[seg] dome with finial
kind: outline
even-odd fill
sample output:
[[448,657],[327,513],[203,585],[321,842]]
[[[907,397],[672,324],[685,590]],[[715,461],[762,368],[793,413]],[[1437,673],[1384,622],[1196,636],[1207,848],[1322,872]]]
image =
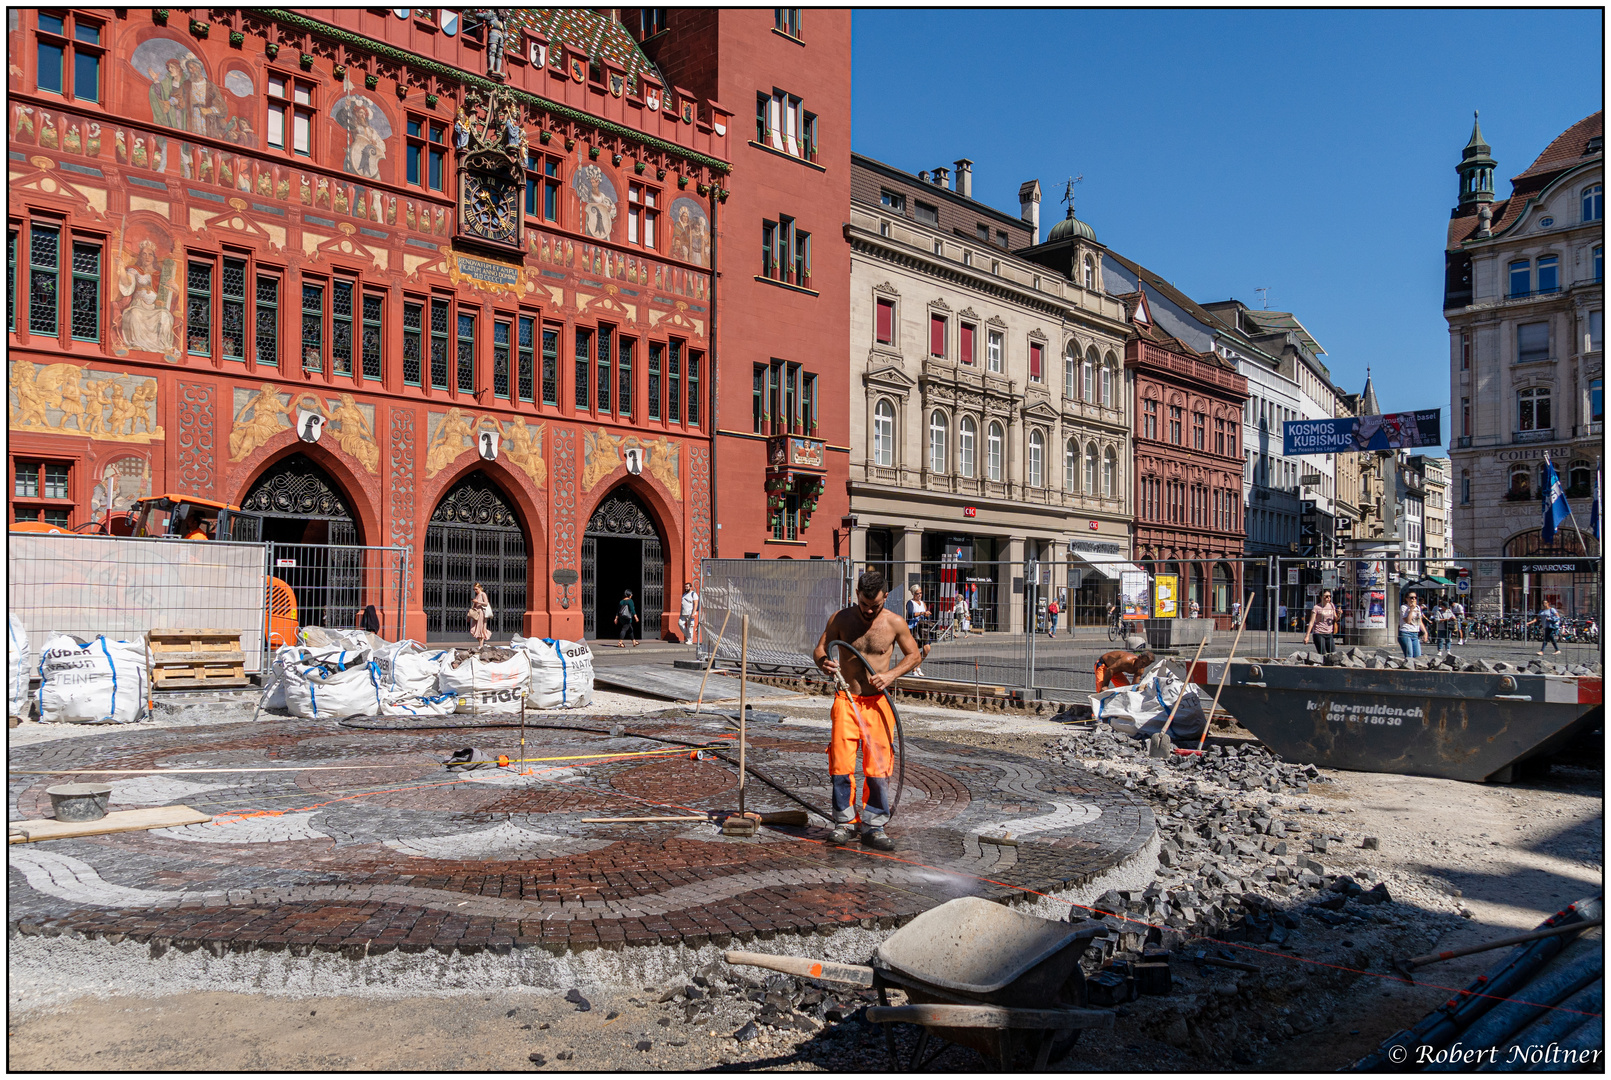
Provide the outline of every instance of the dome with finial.
[[1048,235],[1048,242],[1053,242],[1073,238],[1089,240],[1094,242],[1096,239],[1093,228],[1075,217],[1074,210],[1071,204],[1066,218],[1054,225]]
[[1083,176],[1070,178],[1063,199],[1068,205],[1068,211],[1064,220],[1057,223],[1048,233],[1048,242],[1053,242],[1070,239],[1085,239],[1095,243],[1096,239],[1093,228],[1075,217],[1075,206],[1074,185],[1083,180]]

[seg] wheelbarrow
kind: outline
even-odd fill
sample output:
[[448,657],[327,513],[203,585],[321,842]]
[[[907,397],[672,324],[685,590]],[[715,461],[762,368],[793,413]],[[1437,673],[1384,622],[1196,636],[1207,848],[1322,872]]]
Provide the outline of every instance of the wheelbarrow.
[[[1086,918],[1069,923],[1041,919],[978,897],[963,897],[925,911],[879,945],[869,966],[736,951],[724,953],[729,964],[760,967],[816,980],[878,991],[879,1005],[866,1009],[867,1021],[880,1024],[911,1023],[922,1028],[906,1069],[923,1070],[951,1043],[969,1047],[1010,1070],[1021,1053],[1033,1053],[1036,1071],[1066,1056],[1084,1028],[1112,1027],[1113,1012],[1086,1007],[1085,981],[1078,959],[1103,924]],[[891,1028],[885,1027],[885,1039],[894,1069],[902,1067]],[[890,1006],[888,988],[897,987],[906,993],[908,1005]]]

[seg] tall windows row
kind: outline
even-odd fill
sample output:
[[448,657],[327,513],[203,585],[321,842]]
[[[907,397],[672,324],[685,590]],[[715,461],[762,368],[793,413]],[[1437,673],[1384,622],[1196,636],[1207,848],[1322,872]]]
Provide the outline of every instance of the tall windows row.
[[1076,345],[1071,342],[1065,353],[1063,378],[1065,398],[1111,408],[1118,407],[1118,394],[1122,384],[1118,360],[1111,352],[1102,358],[1094,347],[1089,347],[1082,358]]
[[794,219],[782,214],[777,220],[764,220],[762,243],[762,276],[767,278],[803,288],[810,288],[811,272],[811,235],[798,228]]
[[[772,358],[767,364],[756,364],[752,376],[752,431],[759,434],[774,435],[791,434],[805,436],[815,435],[819,425],[819,380],[817,374],[805,370],[801,364]],[[697,378],[697,368],[691,377]]]
[[77,232],[53,222],[32,221],[24,228],[20,223],[8,226],[7,304],[8,330],[15,332],[24,325],[30,335],[90,342],[102,341],[105,297],[103,293],[104,236]]
[[[1191,411],[1188,422],[1186,407],[1179,405],[1164,405],[1155,399],[1143,399],[1138,420],[1139,438],[1162,441],[1224,456],[1236,456],[1238,447],[1236,420],[1219,416],[1213,419],[1212,442],[1209,441],[1208,413]],[[1249,399],[1249,410],[1254,408],[1253,399]]]
[[817,116],[803,109],[801,98],[775,88],[770,92],[758,92],[757,97],[755,142],[806,161],[817,161]]
[[[951,418],[944,409],[933,409],[927,414],[923,463],[930,473],[999,482],[1005,480],[1005,429],[999,421],[988,420],[981,431],[978,419],[964,414],[953,428]],[[1111,499],[1120,491],[1117,454],[1111,447],[1100,450],[1094,441],[1082,446],[1076,438],[1068,438],[1063,445],[1062,491]],[[870,452],[874,466],[888,468],[896,465],[896,408],[888,398],[880,398],[873,404]],[[1024,485],[1036,489],[1053,487],[1055,459],[1047,460],[1053,451],[1043,430],[1031,428],[1025,441]]]

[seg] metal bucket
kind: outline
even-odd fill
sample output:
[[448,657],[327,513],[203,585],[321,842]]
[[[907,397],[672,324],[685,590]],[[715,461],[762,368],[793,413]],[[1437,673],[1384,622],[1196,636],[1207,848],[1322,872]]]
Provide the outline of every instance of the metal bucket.
[[45,790],[51,799],[55,820],[70,822],[84,822],[98,820],[106,816],[112,790],[109,784],[74,783],[54,786]]

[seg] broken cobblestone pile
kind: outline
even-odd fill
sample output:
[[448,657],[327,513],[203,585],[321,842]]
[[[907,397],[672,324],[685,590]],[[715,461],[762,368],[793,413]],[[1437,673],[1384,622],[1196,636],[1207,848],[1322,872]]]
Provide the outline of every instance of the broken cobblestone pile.
[[1398,874],[1390,888],[1362,854],[1379,849],[1379,840],[1346,828],[1341,815],[1300,799],[1326,780],[1315,766],[1285,762],[1257,743],[1210,747],[1202,754],[1181,755],[1164,746],[1135,742],[1100,724],[1062,737],[1047,753],[1057,764],[1083,766],[1153,801],[1161,840],[1158,877],[1147,889],[1108,892],[1093,905],[1091,915],[1102,918],[1109,931],[1094,942],[1086,957],[1093,964],[1138,953],[1148,943],[1176,950],[1195,934],[1291,949],[1307,928],[1358,926],[1377,921],[1376,906],[1398,899],[1450,909],[1448,894],[1437,885]]
[[1554,663],[1538,657],[1521,664],[1483,659],[1466,659],[1453,652],[1408,659],[1395,652],[1354,646],[1327,654],[1309,650],[1295,650],[1284,657],[1260,662],[1284,665],[1331,666],[1353,668],[1518,674],[1544,674],[1586,676],[1599,676],[1603,666],[1597,662],[1591,665]]

